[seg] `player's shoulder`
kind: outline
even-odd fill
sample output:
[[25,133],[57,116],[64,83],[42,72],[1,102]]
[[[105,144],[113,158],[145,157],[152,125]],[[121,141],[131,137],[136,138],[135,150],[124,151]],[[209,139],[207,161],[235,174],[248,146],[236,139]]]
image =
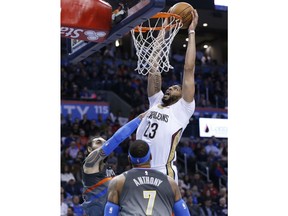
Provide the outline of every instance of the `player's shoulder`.
[[191,101],[186,101],[183,96],[177,101],[177,102],[183,105],[187,105],[185,106],[190,105],[194,105],[195,103],[195,99],[194,99]]
[[177,102],[172,105],[171,104],[171,108],[176,112],[179,113],[179,110],[183,111],[183,113],[187,113],[185,114],[190,115],[195,111],[195,102],[194,98],[192,102],[189,102],[185,101],[183,97],[181,98],[180,98]]
[[157,92],[156,92],[152,95],[148,97],[150,99],[148,100],[153,100],[160,101],[160,98],[161,100],[164,94],[162,90],[161,90]]
[[176,102],[182,105],[183,106],[195,106],[195,100],[194,99],[190,102],[191,101],[187,101],[182,97]]
[[119,187],[119,185],[122,186],[124,184],[125,180],[126,179],[124,174],[123,173],[117,176],[114,176],[110,181],[109,185],[111,185],[111,187]]

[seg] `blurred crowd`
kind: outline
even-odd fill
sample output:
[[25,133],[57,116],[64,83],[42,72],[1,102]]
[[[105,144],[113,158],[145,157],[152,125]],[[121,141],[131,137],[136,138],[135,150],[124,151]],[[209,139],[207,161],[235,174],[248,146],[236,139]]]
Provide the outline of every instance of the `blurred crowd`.
[[[228,176],[228,140],[223,138],[200,138],[196,131],[193,137],[187,137],[183,136],[177,148],[177,152],[179,176],[179,188],[192,216],[203,216],[208,215],[219,216],[228,215],[228,195],[227,180],[221,183],[220,179]],[[96,53],[76,65],[61,64],[61,99],[76,100],[88,99],[98,101],[105,101],[105,95],[97,94],[97,90],[112,90],[135,109],[131,118],[148,109],[148,103],[146,89],[147,77],[139,74],[134,70],[137,64],[137,58],[129,57],[127,53],[109,47],[101,53]],[[86,216],[81,206],[83,201],[81,195],[82,191],[81,172],[82,163],[87,154],[86,147],[89,137],[98,135],[108,139],[119,129],[120,125],[118,119],[102,119],[101,115],[89,120],[85,115],[80,119],[72,120],[70,115],[65,116],[61,115],[61,215],[67,215]],[[220,65],[198,51],[197,56],[197,64],[195,73],[196,85],[196,93],[195,97],[196,107],[227,108],[228,101],[227,92],[227,65]],[[119,145],[108,158],[107,162],[117,175],[131,168],[127,159],[127,153],[129,145],[136,137],[134,133]],[[183,53],[172,54],[171,63],[174,67],[173,72],[163,74],[163,90],[175,83],[179,83],[183,70]],[[199,168],[204,166],[210,170],[206,174]]]
[[[201,212],[207,208],[216,213],[212,215],[227,215],[227,182],[219,185],[219,178],[228,175],[228,166],[227,162],[228,156],[228,148],[227,139],[218,139],[214,137],[208,138],[202,138],[198,137],[193,139],[187,138],[182,138],[178,146],[177,150],[179,177],[179,186],[183,197],[188,205],[192,215],[203,215]],[[61,128],[67,128],[64,130],[69,131],[67,136],[62,136],[61,141],[61,208],[63,211],[63,215],[67,215],[67,211],[73,211],[74,215],[81,216],[85,215],[81,206],[82,200],[81,194],[82,192],[81,171],[82,163],[87,154],[86,147],[89,137],[93,135],[99,135],[108,140],[116,130],[120,127],[119,123],[111,121],[101,121],[86,119],[82,119],[78,122],[71,122],[64,119],[61,123]],[[108,158],[107,162],[117,175],[131,168],[127,159],[127,153],[130,143],[135,140],[135,132],[132,135],[120,144]],[[202,174],[201,170],[195,169],[198,163],[209,168],[208,176]],[[184,170],[185,164],[185,157],[188,169]]]
[[[98,52],[76,64],[62,64],[61,69],[61,99],[82,99],[105,100],[101,95],[97,95],[97,90],[106,90],[113,91],[134,108],[139,113],[143,112],[147,108],[148,104],[146,87],[147,85],[147,77],[137,73],[135,69],[137,66],[137,56],[129,56],[127,53],[109,46],[104,52]],[[228,106],[227,64],[219,64],[214,60],[205,56],[202,51],[198,51],[197,56],[195,73],[196,91],[195,97],[196,107],[202,107],[225,108]],[[170,62],[174,69],[171,71],[162,74],[163,80],[162,88],[165,90],[171,85],[181,83],[184,63],[184,54],[176,53],[172,55]]]

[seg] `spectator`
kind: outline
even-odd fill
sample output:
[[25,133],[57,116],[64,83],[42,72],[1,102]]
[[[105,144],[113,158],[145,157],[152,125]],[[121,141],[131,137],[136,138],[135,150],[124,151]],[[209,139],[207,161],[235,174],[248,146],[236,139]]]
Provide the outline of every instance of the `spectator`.
[[221,145],[221,150],[220,148],[221,154],[221,159],[220,159],[222,164],[226,167],[227,167],[228,159],[228,147],[227,143],[222,142]]
[[189,196],[186,202],[191,216],[201,216],[201,211],[199,206],[197,206],[199,205],[193,202],[193,198],[190,196]]
[[195,155],[193,150],[191,146],[190,145],[189,141],[183,141],[179,147],[179,151],[178,152],[184,156],[184,159],[186,154],[187,164],[189,164],[190,171],[193,172],[195,171],[195,163],[196,155]]
[[183,183],[185,186],[186,190],[189,190],[191,187],[190,178],[188,174],[185,174],[183,177]]
[[61,214],[59,215],[64,216],[66,216],[68,211],[68,206],[64,201],[64,195],[61,191]]
[[71,141],[70,146],[66,149],[65,154],[66,152],[66,158],[71,162],[69,163],[73,163],[77,156],[79,151],[79,148],[77,146],[76,141]]
[[76,138],[73,133],[70,131],[68,135],[69,136],[64,137],[63,139],[62,150],[65,149],[66,149],[71,145],[69,144],[73,141],[76,141],[77,140],[77,136]]
[[74,210],[73,207],[70,206],[68,207],[67,216],[77,216],[74,214]]
[[218,216],[215,210],[212,206],[212,199],[209,197],[205,197],[204,202],[203,200],[203,204],[200,209],[201,212],[201,216]]
[[65,191],[71,195],[71,196],[76,195],[81,195],[82,189],[81,183],[80,182],[76,182],[74,179],[70,179],[66,185],[64,187]]
[[64,185],[69,182],[70,179],[73,179],[75,182],[75,178],[72,172],[71,173],[71,168],[69,164],[65,164],[62,166],[61,175],[61,181],[63,185]]
[[187,157],[190,158],[194,159],[195,157],[194,151],[193,150],[189,145],[189,141],[184,141],[183,140],[182,145],[179,146],[179,152],[184,155],[185,153]]
[[96,136],[98,131],[99,131],[100,128],[99,128],[95,119],[92,119],[90,122],[87,132],[87,136]]
[[227,192],[227,188],[223,186],[222,186],[219,191],[218,194],[217,200],[218,200],[222,197],[225,197],[227,203],[228,196]]
[[228,207],[226,202],[226,198],[225,197],[221,197],[220,199],[219,197],[219,202],[217,206],[216,205],[215,210],[218,216],[227,216],[228,214]]
[[220,156],[221,153],[218,147],[217,147],[213,144],[213,140],[212,139],[208,139],[207,141],[207,145],[205,147],[206,154],[210,154],[210,152],[213,152],[215,156]]
[[189,189],[189,186],[185,184],[183,180],[180,178],[179,177],[178,184],[179,187],[182,191],[182,189],[187,190]]
[[[76,183],[77,182],[80,182],[82,179],[82,175],[81,168],[83,163],[84,157],[84,156],[83,152],[79,151],[76,159],[72,165],[71,166],[71,171],[73,174],[75,178]],[[80,158],[82,158],[81,164],[80,162]]]
[[62,185],[61,188],[61,197],[63,194],[63,198],[64,200],[63,201],[69,206],[72,202],[72,195],[71,195],[65,191],[64,187]]
[[87,145],[89,139],[86,135],[86,134],[85,130],[81,129],[80,128],[79,136],[77,140],[77,145],[78,149],[82,150],[81,151],[85,149],[86,149],[86,145]]
[[74,213],[76,216],[82,216],[84,215],[84,211],[83,208],[80,203],[80,197],[78,195],[74,195],[72,199],[72,204],[71,206],[73,207]]
[[108,156],[107,161],[107,166],[113,170],[115,174],[116,173],[117,173],[118,158],[116,157],[114,152],[113,152]]
[[84,153],[82,152],[84,151],[78,151],[78,153],[75,160],[74,161],[74,165],[81,165],[82,166],[83,161],[85,157]]
[[73,135],[77,137],[78,135],[79,137],[80,131],[79,122],[80,122],[78,118],[76,118],[72,125],[71,131],[73,134]]
[[68,113],[65,117],[66,123],[68,127],[71,127],[73,122],[72,114],[70,113]]
[[225,171],[224,169],[218,161],[215,161],[210,168],[210,176],[212,180],[213,180],[215,185],[218,185],[219,178],[224,175],[225,175]]
[[203,191],[203,196],[210,196],[213,201],[216,201],[216,199],[218,195],[218,190],[214,185],[213,181],[209,180],[208,182],[207,180],[207,183]]
[[201,196],[201,194],[198,189],[198,186],[197,185],[193,185],[191,189],[191,197],[195,200],[195,204],[198,204],[198,201]]
[[80,92],[80,98],[83,99],[91,99],[92,95],[90,91],[88,90],[87,86],[84,86],[82,90]]
[[65,137],[69,134],[70,126],[69,122],[67,122],[67,120],[61,112],[61,137]]
[[196,185],[200,193],[202,193],[204,189],[205,185],[205,183],[203,179],[201,177],[200,173],[196,172],[196,174],[195,172],[191,181],[192,188],[195,184]]
[[88,131],[89,130],[90,122],[92,122],[88,119],[87,114],[83,114],[82,118],[79,123],[80,128],[84,130],[84,131]]
[[208,156],[206,153],[205,147],[202,146],[200,150],[199,154],[197,154],[197,155],[196,158],[197,156],[197,161],[200,162],[207,162]]

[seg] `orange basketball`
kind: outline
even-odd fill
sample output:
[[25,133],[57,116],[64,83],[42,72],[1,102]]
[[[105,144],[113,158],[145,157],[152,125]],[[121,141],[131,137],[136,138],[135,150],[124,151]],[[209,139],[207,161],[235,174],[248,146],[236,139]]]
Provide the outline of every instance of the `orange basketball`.
[[182,21],[183,25],[181,28],[182,29],[187,29],[191,23],[192,19],[192,15],[191,12],[193,9],[193,7],[189,4],[185,2],[179,2],[172,6],[168,11],[170,13],[176,14],[182,17]]

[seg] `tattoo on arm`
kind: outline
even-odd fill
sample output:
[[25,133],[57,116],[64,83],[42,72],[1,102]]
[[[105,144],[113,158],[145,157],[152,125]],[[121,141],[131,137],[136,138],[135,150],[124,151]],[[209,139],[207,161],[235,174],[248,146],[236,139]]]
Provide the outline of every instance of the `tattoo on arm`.
[[161,74],[157,73],[153,76],[155,76],[154,80],[155,84],[154,82],[154,88],[155,92],[159,92],[161,89]]
[[98,163],[106,157],[106,156],[102,148],[99,151],[98,149],[93,151],[89,154],[85,160],[84,166],[87,167],[91,168],[92,167],[97,163]]

